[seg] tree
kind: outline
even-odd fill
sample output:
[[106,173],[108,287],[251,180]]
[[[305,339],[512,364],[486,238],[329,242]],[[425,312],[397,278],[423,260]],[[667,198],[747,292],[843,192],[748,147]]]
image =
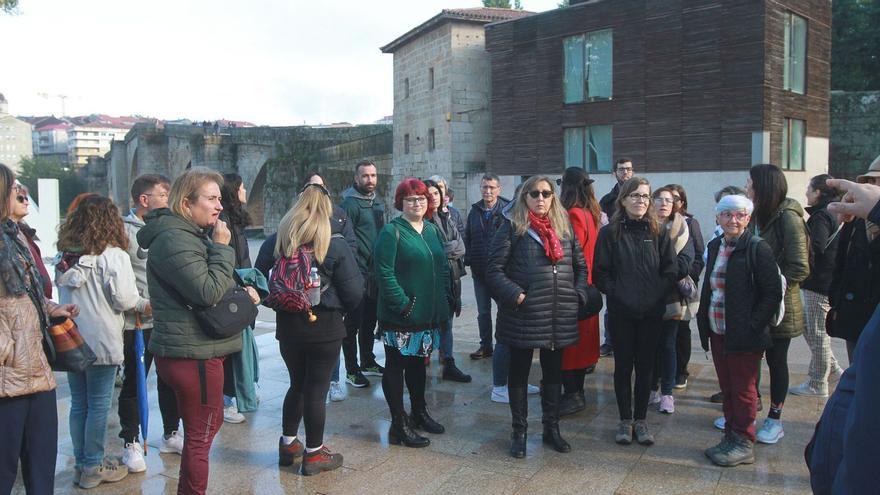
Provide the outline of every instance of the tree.
[[37,183],[38,178],[59,179],[59,204],[61,213],[65,212],[68,206],[77,195],[85,191],[85,187],[75,171],[62,165],[56,161],[38,157],[21,159],[20,172],[17,178],[28,188],[31,195],[39,202]]
[[832,5],[832,21],[831,88],[835,90],[855,91],[880,90],[880,28],[880,3],[876,0],[833,0]]
[[0,13],[11,14],[17,12],[18,0],[0,0]]
[[[510,9],[512,8],[510,0],[483,0],[484,7],[495,8],[503,8]],[[518,9],[521,9],[520,0],[515,0]]]

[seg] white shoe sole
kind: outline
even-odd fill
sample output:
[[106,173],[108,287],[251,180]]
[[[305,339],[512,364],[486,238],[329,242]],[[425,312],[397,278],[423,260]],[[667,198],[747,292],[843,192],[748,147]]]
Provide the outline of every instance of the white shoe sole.
[[770,439],[766,439],[756,438],[756,441],[763,444],[766,444],[770,445],[778,443],[778,441],[784,437],[784,431],[777,436],[777,437]]

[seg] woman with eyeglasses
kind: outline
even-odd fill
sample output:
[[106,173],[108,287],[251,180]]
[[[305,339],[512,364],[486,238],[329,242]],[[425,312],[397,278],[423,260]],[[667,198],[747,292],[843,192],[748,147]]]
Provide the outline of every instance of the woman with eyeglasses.
[[801,335],[805,325],[800,285],[810,274],[808,235],[802,206],[795,200],[787,197],[787,181],[781,169],[771,164],[759,164],[750,169],[746,185],[747,194],[755,206],[749,229],[765,240],[772,250],[780,270],[786,281],[786,289],[784,299],[784,317],[778,326],[771,326],[770,333],[774,344],[766,350],[766,359],[770,374],[771,403],[767,417],[756,435],[757,441],[766,444],[776,444],[784,435],[781,414],[789,387],[788,350],[792,339]]
[[17,223],[21,233],[25,236],[37,269],[41,275],[44,292],[47,298],[52,298],[52,280],[50,277],[43,261],[40,249],[36,242],[39,240],[36,235],[36,230],[30,227],[23,219],[29,214],[29,207],[30,203],[29,194],[27,187],[16,181],[13,191],[16,200],[10,213],[10,219]]
[[703,350],[711,351],[721,391],[725,422],[725,433],[720,443],[706,450],[705,455],[716,465],[727,467],[754,462],[755,420],[757,412],[757,381],[762,355],[772,344],[769,323],[782,298],[782,287],[772,251],[768,243],[753,235],[747,229],[754,206],[748,198],[738,195],[730,195],[722,198],[716,205],[716,219],[724,234],[708,243],[708,258],[697,321]]
[[491,241],[487,269],[487,282],[499,304],[496,335],[498,341],[508,346],[510,355],[508,378],[509,405],[511,410],[513,431],[510,453],[514,458],[523,458],[526,453],[527,411],[527,386],[534,350],[539,348],[543,383],[541,398],[543,433],[543,442],[558,452],[570,452],[571,447],[559,432],[559,409],[562,386],[563,349],[576,343],[579,337],[577,320],[579,308],[587,304],[587,270],[581,246],[571,229],[566,210],[556,197],[552,182],[546,176],[533,176],[523,183],[511,209],[505,213],[505,220]]
[[[638,176],[630,179],[622,185],[616,202],[617,208],[609,224],[600,230],[595,254],[593,279],[599,290],[606,294],[615,354],[614,385],[620,418],[615,439],[618,444],[626,445],[631,444],[634,432],[637,441],[643,445],[653,445],[654,439],[647,426],[646,417],[656,352],[660,339],[666,297],[687,272],[680,269],[672,240],[667,231],[661,228],[651,204],[651,187],[647,180]],[[635,389],[632,385],[632,374],[635,367]]]
[[[672,391],[675,384],[676,364],[676,338],[680,322],[685,318],[690,319],[685,298],[692,295],[698,288],[685,276],[666,297],[666,311],[663,318],[660,341],[657,351],[653,375],[652,391],[649,400],[649,405],[659,404],[659,411],[668,414],[674,413],[674,399]],[[688,272],[694,257],[694,251],[689,234],[689,229],[675,199],[675,190],[667,186],[655,190],[652,195],[654,211],[661,225],[661,229],[665,230],[673,244],[679,266],[679,272]],[[689,290],[688,294],[681,293],[683,288]]]
[[[394,206],[403,214],[384,226],[378,235],[374,251],[375,269],[378,287],[378,323],[385,349],[386,362],[382,380],[383,390],[392,418],[387,440],[392,444],[402,444],[408,447],[427,447],[431,440],[418,434],[416,429],[435,434],[444,434],[445,428],[428,414],[425,395],[426,377],[425,360],[440,343],[441,330],[451,317],[453,302],[450,297],[450,278],[446,252],[437,226],[424,220],[434,209],[428,189],[422,181],[408,177],[396,188]],[[404,381],[410,394],[411,415],[407,415],[403,402]]]

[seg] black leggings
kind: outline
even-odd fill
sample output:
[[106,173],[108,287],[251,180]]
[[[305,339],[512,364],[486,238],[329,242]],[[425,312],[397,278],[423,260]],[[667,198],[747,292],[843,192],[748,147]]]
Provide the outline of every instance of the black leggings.
[[425,393],[426,381],[425,358],[418,356],[403,356],[398,349],[385,345],[386,361],[382,379],[383,391],[392,416],[402,415],[405,411],[403,401],[403,391],[404,381],[409,392],[412,410],[425,405]]
[[[509,346],[510,360],[508,375],[508,387],[514,388],[518,387],[522,388],[526,388],[528,383],[528,378],[533,357],[533,348],[521,348]],[[542,380],[545,386],[550,385],[559,385],[562,381],[562,363],[563,349],[550,350],[541,348],[540,351],[540,363],[542,371]]]
[[335,367],[339,356],[342,340],[317,343],[305,343],[288,339],[279,340],[281,355],[287,367],[290,379],[290,385],[283,403],[282,422],[283,436],[297,436],[301,419],[305,419],[306,446],[311,449],[322,446],[326,414],[325,399],[329,388],[331,373]]
[[[618,312],[611,313],[611,328],[614,347],[614,388],[621,420],[642,420],[646,418],[648,402],[650,394],[652,372],[661,334],[662,316],[653,317],[631,318]],[[635,369],[635,388],[632,387],[632,379],[633,369]],[[633,410],[633,400],[636,405]]]
[[788,351],[791,340],[790,338],[773,338],[773,347],[766,349],[766,360],[769,368],[770,374],[771,406],[781,410],[787,395],[789,386]]
[[562,376],[563,392],[567,394],[574,393],[583,392],[586,373],[586,368],[581,369],[567,370],[562,371]]

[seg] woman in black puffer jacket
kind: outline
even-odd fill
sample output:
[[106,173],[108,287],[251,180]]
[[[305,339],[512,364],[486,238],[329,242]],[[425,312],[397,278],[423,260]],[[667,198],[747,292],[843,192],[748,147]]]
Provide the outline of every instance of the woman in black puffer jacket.
[[587,304],[587,269],[580,245],[572,233],[566,211],[554,196],[554,186],[546,176],[535,176],[524,182],[509,215],[491,241],[486,276],[487,282],[499,305],[496,339],[510,348],[510,361],[508,385],[513,427],[511,455],[518,458],[525,457],[527,417],[527,382],[534,349],[539,349],[544,384],[542,398],[543,441],[559,452],[570,452],[570,445],[559,435],[558,410],[561,391],[562,349],[578,341],[578,309]]

